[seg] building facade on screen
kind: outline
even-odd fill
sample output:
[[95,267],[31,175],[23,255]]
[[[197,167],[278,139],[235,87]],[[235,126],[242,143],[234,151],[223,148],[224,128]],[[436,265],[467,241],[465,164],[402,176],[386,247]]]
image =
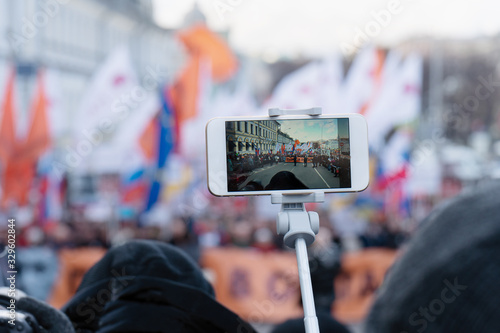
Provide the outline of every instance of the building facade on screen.
[[268,153],[276,153],[276,144],[285,140],[289,140],[291,143],[291,138],[280,131],[280,124],[274,120],[268,120],[264,121],[244,121],[226,122],[227,148],[227,152],[236,152],[244,154],[249,153],[253,154],[257,151]]

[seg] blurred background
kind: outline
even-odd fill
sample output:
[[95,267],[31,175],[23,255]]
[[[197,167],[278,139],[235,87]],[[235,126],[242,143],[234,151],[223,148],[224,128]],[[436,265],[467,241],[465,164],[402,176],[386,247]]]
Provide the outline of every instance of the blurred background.
[[[312,279],[324,287],[314,290],[332,306],[332,315],[358,332],[386,270],[432,208],[449,198],[500,177],[500,66],[500,22],[496,17],[498,5],[495,1],[359,0],[349,2],[282,0],[270,1],[256,0],[121,0],[0,0],[0,205],[0,244],[7,242],[7,218],[16,218],[18,288],[59,308],[71,297],[86,270],[110,247],[134,239],[153,239],[177,245],[202,265],[221,302],[265,332],[285,319],[302,315],[294,253],[284,247],[274,225],[279,207],[271,205],[269,197],[215,198],[208,192],[206,183],[204,126],[210,117],[266,115],[269,107],[294,108],[321,106],[324,113],[361,113],[368,119],[372,177],[369,188],[362,193],[326,195],[326,203],[307,206],[320,214],[322,228],[311,254]],[[255,139],[233,147],[238,154],[255,154],[266,142]],[[5,263],[2,257],[0,285],[5,284]]]

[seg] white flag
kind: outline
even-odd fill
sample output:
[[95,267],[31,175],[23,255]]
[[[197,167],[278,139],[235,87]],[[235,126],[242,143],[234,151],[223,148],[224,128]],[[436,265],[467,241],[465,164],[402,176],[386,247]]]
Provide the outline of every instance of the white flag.
[[359,113],[366,104],[374,97],[377,87],[377,71],[380,64],[376,49],[371,46],[360,51],[354,60],[341,87],[340,92],[339,112],[344,113]]
[[57,70],[48,68],[45,71],[44,79],[47,102],[47,116],[50,134],[53,140],[57,140],[71,130],[68,114],[64,105],[65,99],[64,91],[61,85],[60,76],[60,72]]
[[372,106],[366,113],[369,131],[369,141],[371,146],[377,150],[383,145],[384,138],[387,133],[396,126],[409,123],[415,120],[420,112],[421,100],[422,70],[422,60],[420,56],[414,55],[409,55],[402,65],[395,71],[392,77],[388,77],[379,96]]
[[265,111],[270,108],[293,109],[298,109],[316,107],[322,107],[325,113],[334,113],[338,104],[338,93],[342,75],[342,64],[339,56],[337,55],[318,61],[313,61],[305,65],[284,77],[275,88],[270,99],[265,104]]
[[95,73],[83,98],[74,120],[74,130],[76,143],[94,135],[98,136],[97,132],[105,132],[122,120],[127,117],[130,112],[144,96],[140,95],[141,93],[137,77],[132,65],[129,52],[126,47],[120,47],[112,53]]

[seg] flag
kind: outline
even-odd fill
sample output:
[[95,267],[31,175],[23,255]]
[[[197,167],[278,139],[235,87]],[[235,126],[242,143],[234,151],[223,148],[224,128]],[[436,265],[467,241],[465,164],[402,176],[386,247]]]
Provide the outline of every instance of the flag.
[[47,102],[44,86],[43,74],[41,71],[38,76],[37,90],[30,114],[31,121],[28,133],[25,139],[16,139],[14,127],[14,113],[12,100],[14,79],[12,78],[7,87],[6,98],[4,102],[4,110],[1,139],[6,145],[10,144],[11,148],[7,146],[2,149],[2,157],[4,164],[2,176],[2,185],[3,191],[2,206],[6,207],[11,204],[15,204],[20,206],[26,204],[28,200],[28,196],[35,174],[37,161],[50,145],[50,135],[48,127],[46,110]]
[[[161,100],[157,91],[152,92],[145,92],[142,101],[138,102],[129,112],[127,117],[114,125],[115,129],[112,133],[107,133],[105,139],[103,133],[90,137],[97,144],[93,148],[92,153],[81,162],[80,168],[99,173],[111,173],[128,174],[152,164],[154,151],[143,151],[146,147],[144,141],[146,136],[151,134],[153,142],[157,137],[155,133],[156,128],[151,123],[161,109]],[[154,147],[150,145],[148,149],[154,149]]]
[[413,135],[409,130],[401,129],[393,133],[387,144],[380,153],[379,158],[379,173],[377,183],[379,189],[384,190],[401,181],[406,180],[409,172],[409,161],[411,146]]
[[[244,69],[238,76],[235,88],[231,90],[227,87],[217,87],[217,89],[213,89],[213,94],[206,97],[210,97],[209,106],[206,110],[207,114],[206,116],[207,120],[214,117],[243,116],[255,116],[258,110],[255,99],[252,94],[252,89],[247,79],[249,74],[245,74],[246,69]],[[209,84],[205,82],[204,86],[209,86]],[[204,91],[208,91],[205,87]]]
[[24,160],[19,163],[17,163],[11,159],[9,159],[3,171],[2,198],[2,207],[6,208],[14,206],[23,206],[27,204],[30,190],[35,176],[35,161]]
[[127,118],[131,110],[135,108],[137,103],[137,96],[132,96],[135,92],[134,88],[138,88],[139,84],[131,59],[129,51],[125,46],[121,46],[113,51],[107,58],[94,75],[90,82],[75,116],[74,129],[75,141],[78,143],[83,140],[89,140],[89,137],[102,138],[104,126],[116,125],[123,120]]
[[132,110],[129,116],[120,123],[109,143],[112,149],[120,152],[122,167],[116,171],[127,174],[143,168],[151,164],[155,156],[156,147],[158,135],[158,128],[156,125],[156,118],[162,107],[162,103],[159,92],[155,91],[148,94],[136,109]]
[[158,130],[157,122],[156,118],[152,118],[147,125],[139,139],[139,144],[141,148],[143,154],[147,161],[152,161],[156,155],[157,147],[157,139],[159,135]]
[[179,38],[186,48],[190,56],[201,56],[209,61],[211,65],[212,77],[215,82],[222,82],[228,80],[236,72],[237,66],[237,62],[236,58],[224,40],[221,39],[218,35],[211,31],[204,25],[197,25],[187,30],[179,33]]
[[380,72],[381,60],[381,53],[372,47],[367,47],[359,52],[353,61],[344,80],[340,89],[340,95],[343,98],[339,100],[339,112],[344,113],[362,113],[366,109],[368,104],[373,98],[378,84]]
[[384,143],[386,135],[397,126],[408,124],[416,120],[420,111],[421,101],[422,69],[422,60],[420,56],[413,54],[405,59],[402,65],[392,71],[391,77],[387,77],[384,86],[377,99],[366,113],[366,118],[369,129],[369,144],[376,150],[380,150]]
[[12,69],[7,82],[6,89],[2,105],[2,118],[0,128],[0,160],[4,167],[11,155],[14,149],[16,143],[16,139],[14,117],[15,112],[14,107],[14,95],[15,73],[15,69]]
[[36,218],[39,222],[40,226],[47,228],[59,222],[63,215],[65,196],[66,179],[56,174],[53,170],[51,166],[55,158],[54,156],[54,152],[48,152],[41,157],[38,163],[37,169],[38,179],[38,202],[36,203],[38,207],[38,213]]
[[343,72],[340,57],[336,55],[317,61],[312,61],[293,72],[285,76],[277,85],[274,89],[270,98],[265,104],[266,112],[268,108],[276,107],[286,109],[294,109],[309,108],[317,106],[323,107],[324,111],[331,113],[336,112],[339,97],[338,92]]
[[49,147],[51,143],[51,138],[47,116],[47,99],[44,84],[44,73],[39,71],[38,78],[38,84],[37,91],[34,102],[32,106],[31,117],[31,125],[25,142],[16,154],[16,158],[18,161],[22,160],[36,161]]
[[130,206],[138,210],[143,209],[144,202],[144,198],[146,198],[147,194],[148,187],[146,174],[145,169],[138,169],[127,175],[122,179],[121,190],[121,204],[125,206]]
[[210,63],[205,59],[201,59],[197,74],[198,75],[196,83],[197,91],[197,95],[195,99],[196,103],[196,116],[183,120],[179,120],[177,111],[175,114],[176,134],[176,152],[190,159],[199,159],[199,157],[205,155],[205,145],[200,143],[200,133],[204,133],[207,122],[212,118],[216,116],[217,112],[214,108],[213,103],[213,81],[211,75]]
[[197,55],[192,57],[188,62],[186,67],[175,82],[171,89],[172,102],[174,106],[176,114],[176,120],[179,124],[179,126],[187,120],[193,118],[198,114],[199,108],[198,98],[199,94],[199,71],[200,63],[203,58]]
[[235,57],[225,42],[203,25],[198,25],[180,33],[179,38],[186,48],[189,55],[189,58],[186,65],[170,89],[170,96],[172,105],[176,115],[177,128],[179,132],[182,125],[186,120],[191,119],[197,116],[200,108],[199,102],[200,86],[200,72],[202,63],[206,62],[210,68],[211,74],[211,78],[216,82],[222,82],[230,78],[235,72],[237,68],[237,62]]
[[53,142],[63,137],[73,129],[73,125],[70,121],[71,116],[67,110],[65,103],[67,98],[64,95],[64,90],[62,87],[61,78],[61,74],[59,70],[46,68],[44,71],[44,83],[47,106],[47,120],[50,136]]
[[161,177],[161,173],[166,164],[169,155],[174,145],[173,129],[174,125],[173,115],[167,91],[167,89],[162,95],[162,108],[157,120],[157,130],[159,134],[157,138],[156,163],[153,173],[154,177],[152,181],[146,205],[146,211],[149,211],[154,205],[158,201],[161,190],[162,181]]

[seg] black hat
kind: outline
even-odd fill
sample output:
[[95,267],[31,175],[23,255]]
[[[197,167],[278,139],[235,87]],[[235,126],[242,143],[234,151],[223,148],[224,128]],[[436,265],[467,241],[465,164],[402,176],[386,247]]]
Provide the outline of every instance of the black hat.
[[117,332],[254,332],[251,326],[215,300],[213,288],[205,279],[196,263],[180,250],[168,244],[152,241],[136,240],[112,249],[86,273],[75,295],[63,309],[75,326],[78,332],[96,332],[100,333]]
[[498,300],[500,296],[500,186],[489,186],[476,192],[464,194],[437,208],[423,221],[420,229],[410,242],[404,253],[392,267],[378,293],[367,321],[367,332],[401,333],[492,332],[500,332],[500,321]]

